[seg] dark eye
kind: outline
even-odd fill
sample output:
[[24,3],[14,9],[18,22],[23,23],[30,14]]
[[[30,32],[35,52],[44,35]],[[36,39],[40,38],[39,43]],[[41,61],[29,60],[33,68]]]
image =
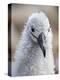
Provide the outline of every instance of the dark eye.
[[48,32],[50,32],[50,28],[48,28]]
[[32,32],[35,32],[35,29],[33,28],[31,28]]

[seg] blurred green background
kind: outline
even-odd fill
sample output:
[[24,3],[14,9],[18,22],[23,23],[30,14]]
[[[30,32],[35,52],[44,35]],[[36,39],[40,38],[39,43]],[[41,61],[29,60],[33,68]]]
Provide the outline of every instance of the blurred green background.
[[42,5],[35,5],[21,4],[12,4],[11,9],[11,27],[10,25],[11,29],[11,47],[12,53],[9,52],[9,54],[12,54],[12,58],[14,56],[16,49],[17,44],[19,40],[20,36],[25,24],[26,23],[29,16],[33,13],[42,11],[45,12],[49,19],[53,34],[53,47],[54,59],[55,67],[56,67],[55,70],[57,74],[59,70],[58,69],[58,65],[59,67],[58,62],[59,64],[58,60],[59,62],[58,58],[59,56],[58,55],[59,51],[58,53],[59,49],[59,43],[58,39],[59,41],[58,36],[59,36],[58,31],[59,33],[58,26],[58,7],[56,6],[48,6],[44,5],[46,6]]

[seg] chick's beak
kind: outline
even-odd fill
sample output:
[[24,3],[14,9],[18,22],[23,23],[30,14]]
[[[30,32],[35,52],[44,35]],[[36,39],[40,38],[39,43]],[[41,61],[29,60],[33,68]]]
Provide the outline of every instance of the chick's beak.
[[45,37],[44,33],[40,33],[37,39],[37,41],[43,53],[44,57],[46,56],[46,51],[43,44],[43,34]]

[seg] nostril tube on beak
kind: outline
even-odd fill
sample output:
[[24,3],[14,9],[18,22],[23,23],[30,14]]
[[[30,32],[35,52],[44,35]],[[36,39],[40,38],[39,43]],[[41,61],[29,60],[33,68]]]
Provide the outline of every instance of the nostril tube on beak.
[[43,36],[45,36],[44,33],[40,33],[37,39],[39,45],[43,53],[44,57],[46,56],[46,51],[43,45]]

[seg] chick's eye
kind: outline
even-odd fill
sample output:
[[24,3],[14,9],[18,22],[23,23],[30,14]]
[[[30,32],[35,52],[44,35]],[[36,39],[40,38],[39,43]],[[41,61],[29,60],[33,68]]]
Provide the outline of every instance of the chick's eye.
[[48,32],[50,32],[50,28],[48,28]]
[[33,28],[31,28],[32,32],[35,32],[35,29]]

